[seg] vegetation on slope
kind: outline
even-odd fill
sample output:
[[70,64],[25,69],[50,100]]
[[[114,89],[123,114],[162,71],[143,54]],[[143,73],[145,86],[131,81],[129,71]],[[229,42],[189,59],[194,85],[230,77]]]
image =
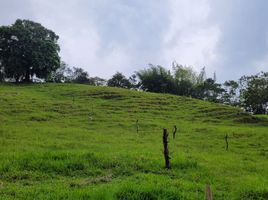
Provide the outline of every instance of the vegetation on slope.
[[[0,199],[157,199],[204,199],[206,185],[211,185],[214,199],[268,199],[268,164],[267,127],[268,123],[266,117],[254,117],[232,107],[207,102],[189,98],[170,95],[139,92],[115,88],[68,84],[48,84],[16,85],[2,84],[0,90]],[[169,146],[171,154],[171,170],[164,169],[162,138],[162,129],[167,127],[171,134],[174,124],[178,127],[176,140],[169,138]],[[227,133],[229,137],[229,150],[226,152],[224,137]],[[138,119],[139,132],[136,131],[136,123]]]

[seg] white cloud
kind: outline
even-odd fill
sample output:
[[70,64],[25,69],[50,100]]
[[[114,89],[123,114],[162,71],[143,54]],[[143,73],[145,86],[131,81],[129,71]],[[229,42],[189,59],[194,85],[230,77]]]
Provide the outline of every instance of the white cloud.
[[[76,1],[72,0],[66,1],[61,0],[53,1],[32,0],[31,5],[33,12],[33,20],[37,21],[56,32],[60,37],[61,53],[62,59],[72,66],[82,67],[88,71],[92,75],[97,75],[107,78],[117,71],[121,71],[129,75],[135,71],[140,64],[144,66],[148,63],[154,61],[157,52],[149,50],[150,46],[155,44],[153,39],[158,33],[153,33],[153,37],[148,37],[149,31],[145,28],[157,28],[157,23],[158,19],[150,6],[143,6],[151,3],[136,2],[133,6],[127,2],[121,1],[82,1],[84,0]],[[162,9],[163,7],[159,6],[155,9]],[[159,47],[157,51],[161,51]],[[152,58],[149,61],[148,57]]]
[[264,19],[268,17],[267,11],[268,7],[268,2],[259,0],[254,1],[248,0],[228,0],[224,1],[206,0],[138,0],[132,1],[116,0],[15,0],[2,1],[0,3],[0,25],[12,24],[17,18],[28,19],[39,22],[57,33],[60,37],[61,55],[63,60],[72,66],[83,67],[92,75],[96,75],[108,78],[116,71],[120,71],[128,75],[139,69],[146,67],[148,63],[159,64],[168,68],[175,59],[179,64],[192,65],[197,70],[206,65],[209,76],[216,71],[220,80],[229,79],[236,79],[245,74],[254,73],[260,70],[268,70],[268,65],[267,23]]
[[[264,71],[267,72],[268,68],[268,51],[266,55],[263,59],[259,60],[257,60],[252,62],[252,65],[256,67],[256,71],[254,70],[256,74],[256,72]],[[254,73],[254,72],[252,72],[250,73]]]
[[189,1],[170,1],[171,12],[169,18],[170,16],[170,27],[164,39],[165,45],[164,55],[167,61],[174,60],[181,64],[186,65],[191,65],[198,70],[203,66],[206,66],[209,72],[211,73],[216,70],[215,66],[220,57],[217,53],[217,46],[221,33],[217,25],[209,24],[207,23],[209,15],[210,9],[208,1],[204,0],[201,1],[191,0]]
[[40,1],[39,2],[33,1],[32,4],[33,10],[35,11],[34,16],[36,20],[40,22],[46,27],[50,28],[57,33],[60,37],[59,41],[61,48],[61,52],[60,52],[62,59],[66,62],[71,66],[82,67],[89,71],[92,71],[91,67],[95,65],[96,62],[98,62],[98,52],[101,46],[101,39],[98,34],[96,26],[93,21],[89,18],[81,18],[81,5],[77,4],[77,1],[72,0],[66,1]]

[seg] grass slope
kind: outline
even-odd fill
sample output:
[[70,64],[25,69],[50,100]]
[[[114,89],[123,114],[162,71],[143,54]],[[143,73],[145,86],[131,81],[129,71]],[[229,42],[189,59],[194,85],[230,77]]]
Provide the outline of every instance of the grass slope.
[[[0,199],[134,199],[204,199],[206,184],[211,185],[214,199],[268,199],[268,117],[255,118],[243,113],[239,110],[231,107],[178,96],[131,91],[122,89],[105,87],[93,87],[84,85],[66,84],[8,85],[0,85]],[[162,128],[168,128],[170,135],[169,141],[172,169],[165,170],[162,150]],[[229,151],[225,150],[224,134],[229,134]],[[171,135],[174,124],[178,127],[177,137],[174,141]],[[136,120],[139,120],[139,133],[136,132]]]

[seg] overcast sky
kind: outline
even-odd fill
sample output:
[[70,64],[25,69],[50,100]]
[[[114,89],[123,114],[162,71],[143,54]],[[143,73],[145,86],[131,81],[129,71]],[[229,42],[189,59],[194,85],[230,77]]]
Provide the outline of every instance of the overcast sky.
[[185,65],[191,65],[198,71],[204,66],[206,66],[208,76],[212,76],[213,72],[217,73],[218,82],[228,79],[236,79],[245,74],[252,74],[263,70],[268,72],[268,0],[263,0],[0,0],[0,25],[11,25],[17,18],[33,20],[52,30],[60,36],[61,58],[71,66],[81,67],[88,71],[91,76],[99,76],[107,78],[117,71],[130,75],[135,71],[145,68],[150,63],[164,66],[170,69],[173,61]]

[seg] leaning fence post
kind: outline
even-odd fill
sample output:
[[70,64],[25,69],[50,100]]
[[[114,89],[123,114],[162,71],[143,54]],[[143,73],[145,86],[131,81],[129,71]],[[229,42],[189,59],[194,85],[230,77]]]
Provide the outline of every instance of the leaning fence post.
[[174,125],[173,138],[174,140],[175,138],[175,134],[176,136],[177,129],[176,125]]
[[164,151],[165,167],[166,169],[170,169],[171,167],[169,154],[168,145],[168,133],[167,129],[163,129],[163,139]]
[[139,133],[139,123],[138,125],[139,120],[137,118],[136,123],[136,132]]
[[226,151],[228,151],[229,146],[228,141],[228,134],[225,135]]
[[209,200],[213,200],[212,191],[210,185],[207,185],[206,188],[206,199]]

